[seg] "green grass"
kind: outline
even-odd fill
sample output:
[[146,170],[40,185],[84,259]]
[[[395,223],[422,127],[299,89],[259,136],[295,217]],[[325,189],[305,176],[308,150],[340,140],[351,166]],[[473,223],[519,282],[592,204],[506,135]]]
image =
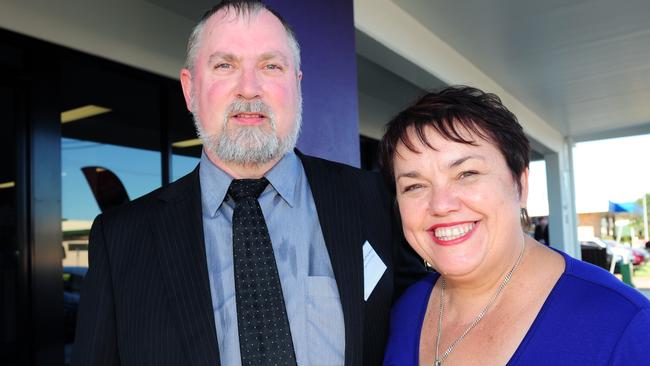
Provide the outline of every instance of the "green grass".
[[640,267],[637,268],[634,272],[634,276],[641,277],[650,277],[650,262],[649,262],[647,263],[646,263]]

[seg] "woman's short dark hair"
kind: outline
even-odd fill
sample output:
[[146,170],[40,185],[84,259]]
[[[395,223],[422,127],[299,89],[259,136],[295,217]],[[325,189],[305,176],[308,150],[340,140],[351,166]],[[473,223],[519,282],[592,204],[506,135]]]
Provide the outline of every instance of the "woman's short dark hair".
[[434,147],[426,140],[425,128],[431,127],[444,138],[455,142],[476,145],[475,141],[467,138],[467,131],[496,146],[504,157],[520,193],[521,187],[520,177],[529,164],[530,145],[515,115],[504,106],[497,95],[484,92],[476,88],[465,86],[450,86],[439,91],[427,93],[414,104],[401,112],[387,124],[385,133],[380,144],[380,167],[394,193],[395,187],[393,164],[397,147],[400,142],[411,151],[419,153],[407,134],[412,128],[421,143],[433,149]]

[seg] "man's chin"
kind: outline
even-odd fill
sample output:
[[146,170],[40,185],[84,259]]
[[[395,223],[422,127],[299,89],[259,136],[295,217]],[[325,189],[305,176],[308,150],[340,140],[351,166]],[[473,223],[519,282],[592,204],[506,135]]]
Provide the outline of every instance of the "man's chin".
[[236,119],[230,118],[227,123],[225,127],[225,133],[231,136],[235,135],[239,133],[244,133],[241,131],[247,131],[247,133],[252,133],[271,134],[275,133],[270,121],[268,118],[264,118],[257,122],[253,121],[248,121],[247,119],[240,121]]
[[273,143],[259,144],[257,140],[256,143],[248,143],[239,141],[235,143],[233,142],[222,144],[204,144],[211,153],[220,160],[228,163],[240,165],[261,165],[276,160],[282,153],[277,142]]

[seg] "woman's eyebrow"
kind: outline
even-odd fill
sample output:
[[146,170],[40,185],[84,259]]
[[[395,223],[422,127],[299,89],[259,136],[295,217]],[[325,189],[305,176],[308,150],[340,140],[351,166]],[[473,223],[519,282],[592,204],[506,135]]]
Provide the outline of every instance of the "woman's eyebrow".
[[466,161],[472,159],[485,160],[485,158],[479,155],[469,155],[452,161],[448,166],[449,168],[453,168],[458,166],[462,164]]
[[411,171],[409,172],[401,173],[397,175],[396,180],[396,181],[400,179],[401,178],[416,178],[420,177],[420,174],[416,171]]

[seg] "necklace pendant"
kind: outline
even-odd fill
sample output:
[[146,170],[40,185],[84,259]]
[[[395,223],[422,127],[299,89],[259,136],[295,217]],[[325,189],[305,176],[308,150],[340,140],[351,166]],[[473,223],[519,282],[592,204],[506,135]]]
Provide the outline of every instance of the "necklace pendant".
[[436,359],[434,365],[436,366],[440,366],[442,365],[442,361],[440,359]]

